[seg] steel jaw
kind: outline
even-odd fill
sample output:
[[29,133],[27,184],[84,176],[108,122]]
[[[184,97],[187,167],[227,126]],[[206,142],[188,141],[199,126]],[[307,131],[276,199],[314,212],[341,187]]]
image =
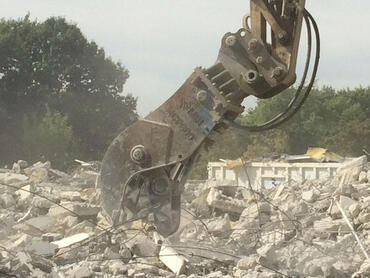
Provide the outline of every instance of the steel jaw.
[[[295,82],[295,70],[304,5],[304,0],[295,1],[291,0],[251,0],[250,27],[245,18],[245,27],[234,33],[228,33],[224,36],[216,63],[208,69],[197,68],[173,96],[144,119],[140,119],[115,138],[104,156],[100,178],[103,208],[114,226],[138,219],[142,219],[154,225],[160,234],[167,236],[175,232],[180,224],[181,204],[181,195],[185,182],[199,150],[211,134],[234,121],[244,110],[240,103],[251,94],[259,98],[269,98],[281,92]],[[272,28],[272,44],[267,43],[266,32],[267,22]]]

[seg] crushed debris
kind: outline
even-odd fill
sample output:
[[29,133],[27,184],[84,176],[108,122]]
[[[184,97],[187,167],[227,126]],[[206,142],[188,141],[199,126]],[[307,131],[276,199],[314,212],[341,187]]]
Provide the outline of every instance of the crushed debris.
[[[37,163],[30,166],[25,160],[15,163],[12,170],[0,169],[0,277],[11,275],[18,277],[169,277],[258,277],[370,277],[370,262],[368,258],[370,250],[370,170],[366,158],[362,157],[340,167],[335,176],[324,179],[308,180],[271,187],[238,186],[235,182],[214,180],[190,182],[184,188],[182,219],[179,230],[168,238],[163,238],[149,225],[137,220],[121,226],[109,227],[99,204],[99,190],[95,187],[99,171],[96,164],[81,162],[81,168],[71,174],[52,169],[50,163]],[[324,150],[311,150],[317,154],[324,154]]]

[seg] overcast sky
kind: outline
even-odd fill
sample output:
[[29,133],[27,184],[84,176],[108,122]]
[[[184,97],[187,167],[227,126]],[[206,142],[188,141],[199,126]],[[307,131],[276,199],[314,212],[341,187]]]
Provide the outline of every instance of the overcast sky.
[[[142,116],[153,110],[171,95],[185,80],[196,66],[208,67],[215,61],[223,34],[229,31],[234,32],[240,28],[243,15],[249,12],[249,1],[243,0],[77,0],[0,0],[1,12],[0,17],[11,18],[21,18],[29,11],[33,19],[43,20],[50,16],[63,16],[79,26],[88,39],[96,41],[116,61],[121,61],[130,72],[130,77],[125,87],[124,91],[139,97],[138,110]],[[364,0],[306,0],[307,7],[317,20],[321,31],[322,43],[321,65],[318,75],[319,85],[331,85],[336,88],[370,86],[370,38],[368,28],[370,24],[370,0]]]

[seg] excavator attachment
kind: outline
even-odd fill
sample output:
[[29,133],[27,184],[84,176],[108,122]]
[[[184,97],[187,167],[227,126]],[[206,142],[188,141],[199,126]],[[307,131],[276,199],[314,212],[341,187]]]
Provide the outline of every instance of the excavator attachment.
[[[243,21],[245,27],[234,33],[228,33],[224,36],[216,63],[208,69],[197,68],[179,89],[166,102],[145,118],[139,120],[122,132],[110,145],[103,159],[100,180],[103,206],[113,225],[118,225],[134,219],[142,219],[154,225],[160,234],[167,236],[177,231],[180,222],[181,208],[181,195],[184,184],[200,149],[211,133],[228,123],[233,122],[244,110],[240,103],[251,94],[259,98],[269,98],[281,92],[295,82],[296,76],[295,71],[302,21],[304,14],[304,0],[251,0],[251,14],[246,16]],[[269,28],[271,31],[271,44],[267,38]]]

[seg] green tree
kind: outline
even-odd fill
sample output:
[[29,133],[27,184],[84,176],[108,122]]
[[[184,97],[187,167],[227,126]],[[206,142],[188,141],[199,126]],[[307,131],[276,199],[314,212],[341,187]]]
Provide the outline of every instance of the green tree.
[[[249,148],[248,156],[259,156],[263,152],[283,152],[296,154],[303,153],[311,146],[318,146],[327,148],[345,156],[354,156],[363,154],[362,148],[370,149],[370,140],[368,140],[370,132],[370,88],[361,88],[336,91],[328,86],[322,88],[314,88],[306,103],[294,117],[274,130],[258,133],[251,135],[252,147]],[[285,108],[294,93],[294,89],[290,89],[269,100],[258,101],[257,106],[249,111],[242,121],[245,124],[256,124],[264,122],[270,119]]]
[[78,146],[75,140],[72,129],[68,122],[67,116],[63,116],[59,111],[51,111],[48,107],[45,115],[40,122],[35,120],[35,117],[25,117],[23,127],[24,132],[23,139],[23,143],[25,151],[25,158],[32,160],[36,158],[52,161],[54,167],[61,168],[66,168],[68,164],[78,155]]
[[43,22],[32,21],[27,17],[17,20],[0,20],[0,123],[1,127],[0,144],[1,162],[11,162],[22,157],[26,150],[22,149],[23,127],[23,120],[25,116],[33,115],[39,122],[46,113],[45,109],[46,105],[53,111],[58,111],[67,117],[77,142],[80,147],[81,159],[101,159],[106,148],[116,134],[136,120],[136,98],[122,93],[124,84],[129,76],[128,71],[120,64],[105,55],[105,51],[94,42],[87,40],[76,25],[69,23],[63,18],[50,18]]
[[[308,147],[323,147],[344,156],[357,156],[363,154],[363,148],[370,152],[370,88],[362,88],[342,90],[337,91],[330,87],[316,88],[312,92],[307,101],[295,116],[277,128],[267,131],[254,133],[230,129],[223,131],[214,138],[215,143],[209,147],[209,152],[202,152],[202,155],[195,165],[191,178],[196,179],[203,179],[207,177],[207,161],[217,161],[221,158],[226,159],[234,159],[244,155],[247,159],[266,156],[277,153],[301,154],[306,152]],[[268,121],[285,109],[295,92],[293,87],[271,99],[257,101],[257,106],[251,109],[241,118],[241,122],[246,125],[256,125]]]

